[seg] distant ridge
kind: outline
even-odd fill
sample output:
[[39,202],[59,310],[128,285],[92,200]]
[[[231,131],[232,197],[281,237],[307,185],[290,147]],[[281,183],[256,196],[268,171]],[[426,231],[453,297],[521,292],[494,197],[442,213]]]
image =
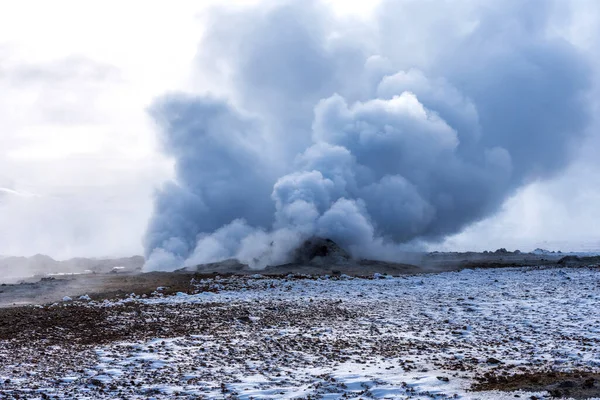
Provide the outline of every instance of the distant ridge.
[[115,267],[123,267],[124,270],[131,271],[140,271],[144,261],[143,256],[137,256],[118,258],[74,258],[62,261],[58,261],[49,256],[41,254],[37,254],[31,257],[15,256],[0,256],[0,280],[6,279],[23,278],[38,275],[42,275],[60,273],[78,273],[89,272],[104,273],[109,272]]

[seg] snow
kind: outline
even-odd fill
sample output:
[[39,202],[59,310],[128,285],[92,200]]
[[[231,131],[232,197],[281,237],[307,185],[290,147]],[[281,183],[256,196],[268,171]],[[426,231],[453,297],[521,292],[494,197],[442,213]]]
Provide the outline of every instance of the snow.
[[[165,308],[165,312],[192,305],[250,311],[247,316],[238,317],[210,331],[134,342],[115,342],[95,348],[95,357],[87,372],[65,375],[53,393],[60,396],[64,387],[75,388],[83,393],[90,388],[89,380],[105,387],[130,388],[130,381],[139,384],[130,398],[228,398],[247,399],[348,398],[405,399],[457,398],[466,399],[514,399],[516,393],[524,398],[545,393],[470,392],[474,379],[489,371],[538,371],[546,369],[600,371],[600,271],[596,268],[541,268],[537,267],[471,270],[414,276],[392,277],[376,274],[370,279],[335,277],[324,279],[290,276],[286,279],[256,278],[215,278],[196,282],[197,286],[210,291],[190,295],[185,293],[149,298],[132,297],[117,301],[97,302],[86,300],[89,306],[115,308],[131,303]],[[92,398],[114,398],[109,390],[102,395],[95,392]],[[6,372],[0,368],[0,381]]]
[[[242,398],[294,398],[307,395],[329,393],[334,399],[345,393],[357,393],[367,390],[374,398],[392,398],[409,394],[416,398],[435,394],[471,398],[466,391],[472,381],[471,377],[451,377],[447,383],[436,377],[447,376],[449,372],[435,367],[436,360],[473,359],[485,369],[490,356],[501,359],[504,365],[529,365],[561,367],[600,367],[600,349],[577,345],[581,342],[600,340],[600,318],[598,307],[600,279],[597,272],[589,270],[551,270],[506,269],[502,270],[471,270],[435,275],[386,279],[377,273],[374,280],[359,279],[331,281],[315,280],[282,281],[278,280],[263,280],[258,284],[247,281],[248,291],[229,291],[143,300],[148,303],[158,304],[186,302],[254,302],[269,301],[292,302],[318,300],[340,300],[352,307],[367,308],[370,312],[359,321],[359,327],[336,326],[323,330],[316,329],[304,335],[329,336],[333,339],[360,334],[361,330],[374,328],[388,335],[388,339],[430,346],[436,351],[416,352],[406,349],[403,357],[412,359],[420,373],[406,373],[398,364],[398,358],[371,358],[367,367],[361,362],[346,362],[335,367],[323,365],[315,369],[310,361],[305,368],[280,368],[291,376],[289,384],[279,382],[271,375],[246,375],[245,368],[222,365],[213,369],[227,368],[227,373],[242,382],[230,384],[229,389]],[[206,343],[205,339],[181,338],[166,346],[171,357],[158,366],[175,366],[187,359],[190,352]],[[253,346],[262,340],[273,340],[273,336],[265,331],[258,339],[240,341],[239,345]],[[115,362],[148,361],[144,356],[122,358],[118,354]],[[297,335],[295,331],[278,330],[277,337]],[[219,396],[219,388],[204,395]],[[205,382],[191,391],[212,386]],[[156,369],[158,364],[154,361],[149,368]],[[335,384],[326,382],[333,377]],[[325,375],[329,378],[316,378]]]
[[559,257],[568,256],[591,257],[600,255],[600,250],[590,250],[568,251],[564,252],[560,251],[549,250],[540,248],[536,248],[536,249],[530,252],[530,254],[538,255],[555,256],[561,256]]

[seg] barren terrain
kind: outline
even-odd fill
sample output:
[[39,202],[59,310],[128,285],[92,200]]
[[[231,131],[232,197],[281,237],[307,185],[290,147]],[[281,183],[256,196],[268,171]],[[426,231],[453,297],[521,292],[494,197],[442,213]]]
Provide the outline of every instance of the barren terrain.
[[79,299],[73,292],[70,299],[49,304],[0,308],[0,398],[238,398],[242,399],[437,398],[494,399],[542,396],[589,398],[600,397],[600,270],[596,265],[570,266],[543,266],[465,269],[438,273],[415,273],[394,277],[377,273],[359,279],[342,273],[318,277],[292,273],[278,277],[254,274],[220,276],[189,273],[129,275],[110,274],[113,288],[136,286],[140,290],[122,294],[109,290]]

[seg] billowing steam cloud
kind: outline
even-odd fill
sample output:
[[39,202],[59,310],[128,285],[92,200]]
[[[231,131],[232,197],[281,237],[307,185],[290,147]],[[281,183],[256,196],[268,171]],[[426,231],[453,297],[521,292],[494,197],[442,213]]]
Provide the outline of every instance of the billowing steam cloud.
[[147,269],[166,269],[233,258],[257,267],[286,261],[290,251],[306,238],[315,235],[332,238],[357,256],[392,260],[398,254],[398,243],[438,239],[494,212],[511,192],[528,179],[552,174],[568,162],[569,146],[580,137],[589,117],[584,100],[589,71],[571,45],[547,32],[550,2],[503,2],[499,8],[482,8],[478,2],[441,2],[411,1],[384,3],[374,26],[336,20],[323,5],[303,1],[259,9],[215,14],[198,59],[210,81],[223,83],[228,100],[207,95],[170,94],[158,100],[150,110],[159,126],[164,148],[176,161],[176,180],[160,189],[146,237]]

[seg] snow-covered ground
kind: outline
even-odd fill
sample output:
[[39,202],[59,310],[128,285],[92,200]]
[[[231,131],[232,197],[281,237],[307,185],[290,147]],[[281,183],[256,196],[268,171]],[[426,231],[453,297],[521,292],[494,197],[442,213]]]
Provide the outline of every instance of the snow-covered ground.
[[[42,394],[67,398],[157,398],[306,399],[377,398],[386,399],[423,398],[504,399],[545,394],[509,392],[472,392],[470,387],[488,372],[498,376],[547,370],[600,372],[600,269],[593,268],[515,268],[474,270],[393,278],[360,279],[347,277],[270,279],[258,275],[247,278],[210,279],[195,283],[200,293],[192,295],[161,296],[159,289],[152,298],[132,297],[117,301],[58,304],[49,307],[101,308],[108,310],[116,325],[129,318],[164,322],[163,333],[142,339],[136,336],[100,344],[78,345],[78,360],[50,366],[14,355],[24,347],[0,341],[0,398],[20,395],[26,398],[42,398]],[[174,330],[167,322],[173,313],[185,315],[183,328]],[[71,350],[65,344],[50,346],[45,350],[59,357]],[[137,308],[131,314],[118,311],[133,305]]]

